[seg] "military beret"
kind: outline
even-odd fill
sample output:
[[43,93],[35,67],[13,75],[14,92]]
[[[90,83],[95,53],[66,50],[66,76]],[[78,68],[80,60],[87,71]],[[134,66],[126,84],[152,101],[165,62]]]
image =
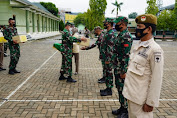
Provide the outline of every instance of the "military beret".
[[148,23],[157,25],[157,17],[151,14],[145,14],[137,16],[135,20],[137,24],[143,24]]
[[65,25],[74,25],[68,21],[67,21]]
[[96,26],[94,29],[94,30],[101,29],[99,30],[103,29],[99,26]]
[[109,22],[109,23],[113,22],[113,19],[111,18],[106,18],[104,22]]
[[114,20],[114,23],[117,23],[123,21],[127,23],[128,23],[128,18],[121,16],[120,16]]

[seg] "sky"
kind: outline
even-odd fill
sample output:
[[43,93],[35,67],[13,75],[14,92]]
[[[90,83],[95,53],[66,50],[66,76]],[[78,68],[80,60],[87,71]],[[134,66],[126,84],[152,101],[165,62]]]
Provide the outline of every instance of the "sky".
[[[34,2],[41,2],[39,1],[47,2],[51,2],[55,4],[58,8],[70,8],[71,10],[71,12],[82,12],[80,13],[86,12],[89,7],[89,0],[29,0],[27,1]],[[140,15],[145,13],[145,9],[147,6],[146,0],[118,0],[119,4],[121,2],[123,2],[123,5],[121,7],[121,11],[119,11],[119,15],[128,17],[128,13],[129,14],[133,12],[137,12],[139,16]],[[114,0],[107,0],[107,8],[105,14],[106,17],[114,17],[116,16],[116,12],[112,13],[114,14],[111,13],[112,9],[116,8],[110,3],[114,3],[116,1]],[[163,5],[161,6],[167,6],[175,3],[175,0],[163,0]]]

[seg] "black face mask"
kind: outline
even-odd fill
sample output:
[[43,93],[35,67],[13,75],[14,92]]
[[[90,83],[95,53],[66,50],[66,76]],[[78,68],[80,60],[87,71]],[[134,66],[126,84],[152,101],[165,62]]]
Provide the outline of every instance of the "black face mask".
[[118,31],[119,31],[124,27],[118,27],[122,24],[118,25],[115,25],[115,29]]
[[143,33],[144,31],[147,27],[143,29],[136,29],[136,33],[135,34],[136,38],[138,38],[140,39],[149,33]]
[[13,24],[14,27],[16,27],[16,24]]
[[104,29],[107,29],[108,28],[107,24],[104,24]]

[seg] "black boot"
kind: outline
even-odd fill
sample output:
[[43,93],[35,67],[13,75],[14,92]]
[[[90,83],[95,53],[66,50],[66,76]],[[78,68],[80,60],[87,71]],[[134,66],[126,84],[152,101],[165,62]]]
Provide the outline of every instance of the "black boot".
[[11,69],[10,68],[9,73],[10,75],[14,75],[15,74],[13,70]]
[[117,118],[129,118],[128,115],[128,111],[127,113],[123,113],[117,116]]
[[20,73],[20,71],[18,71],[15,69],[12,71],[15,73]]
[[78,82],[70,77],[72,76],[70,76],[67,78],[67,82],[69,82],[73,83]]
[[107,88],[103,90],[100,90],[100,94],[101,96],[105,96],[112,95],[112,89],[111,88]]
[[4,68],[0,67],[0,71],[3,71],[7,69]]
[[119,115],[124,108],[121,106],[119,109],[115,110],[112,111],[112,114],[115,115]]
[[100,79],[98,79],[98,83],[105,83],[105,78],[104,77]]
[[59,78],[59,80],[63,80],[67,79],[67,77],[66,79],[62,73]]

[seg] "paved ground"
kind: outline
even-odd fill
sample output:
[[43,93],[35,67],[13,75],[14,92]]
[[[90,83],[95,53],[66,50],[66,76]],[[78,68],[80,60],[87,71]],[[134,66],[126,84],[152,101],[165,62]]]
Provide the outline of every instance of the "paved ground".
[[[21,56],[20,61],[18,65],[18,70],[22,70],[21,74],[17,74],[13,76],[7,74],[9,71],[0,72],[0,118],[57,118],[101,118],[112,118],[116,117],[111,114],[111,109],[117,109],[119,106],[117,94],[117,91],[114,87],[113,91],[113,95],[108,97],[101,97],[99,94],[100,89],[104,89],[106,84],[98,84],[97,79],[102,77],[102,71],[101,64],[98,60],[98,51],[96,48],[89,51],[80,51],[80,70],[79,75],[72,75],[79,82],[70,84],[63,81],[58,81],[60,67],[61,65],[61,54],[51,47],[54,42],[59,42],[56,40],[49,39],[45,40],[30,41],[26,43],[21,45]],[[157,42],[161,45],[165,52],[165,59],[164,78],[160,101],[160,107],[154,110],[154,118],[177,118],[177,42]],[[4,61],[4,67],[8,68],[9,58],[10,57],[6,57]]]

